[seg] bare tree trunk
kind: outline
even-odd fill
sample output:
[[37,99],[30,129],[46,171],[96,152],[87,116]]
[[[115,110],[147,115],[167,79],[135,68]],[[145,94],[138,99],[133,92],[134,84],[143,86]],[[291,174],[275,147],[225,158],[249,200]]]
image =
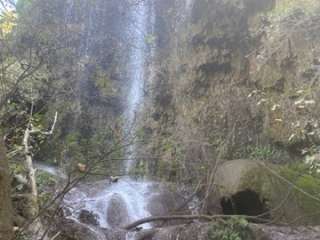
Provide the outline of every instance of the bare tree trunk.
[[41,134],[47,136],[52,135],[57,121],[58,113],[56,112],[53,123],[49,131],[43,131],[39,129],[34,128],[31,121],[32,116],[33,112],[33,105],[31,111],[31,116],[30,121],[25,130],[23,139],[23,143],[25,159],[25,164],[27,172],[27,176],[28,182],[30,186],[31,192],[31,201],[29,206],[30,208],[29,210],[33,218],[36,217],[33,223],[30,227],[30,229],[37,238],[42,239],[47,239],[45,231],[46,228],[43,225],[40,218],[38,217],[39,213],[38,195],[38,191],[36,181],[36,171],[33,165],[32,150],[31,152],[32,147],[30,144],[30,139],[33,134]]
[[36,178],[35,174],[36,172],[33,166],[32,154],[30,151],[29,141],[30,135],[30,130],[28,126],[25,131],[23,140],[25,159],[26,157],[26,161],[25,163],[28,174],[28,180],[30,185],[31,191],[32,200],[32,204],[34,208],[32,212],[35,217],[38,213],[38,201],[37,203],[38,194],[36,182]]
[[0,144],[0,240],[9,240],[13,239],[13,227],[12,223],[13,217],[13,211],[11,203],[10,192],[10,181],[9,168],[8,163],[6,157],[6,153],[3,142],[1,137]]

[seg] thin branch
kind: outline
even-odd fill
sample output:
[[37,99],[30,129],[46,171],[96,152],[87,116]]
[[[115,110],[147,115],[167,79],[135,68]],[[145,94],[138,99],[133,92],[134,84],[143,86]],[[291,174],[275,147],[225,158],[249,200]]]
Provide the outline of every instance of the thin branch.
[[61,232],[62,231],[58,232],[49,240],[54,240],[60,236]]

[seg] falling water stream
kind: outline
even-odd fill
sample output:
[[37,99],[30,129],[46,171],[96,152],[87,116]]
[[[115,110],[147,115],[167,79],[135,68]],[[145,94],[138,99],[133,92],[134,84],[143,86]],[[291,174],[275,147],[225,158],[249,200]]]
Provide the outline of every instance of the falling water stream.
[[[143,2],[131,11],[130,17],[132,20],[132,24],[130,24],[128,31],[128,38],[130,42],[131,46],[131,51],[127,69],[129,78],[129,92],[127,100],[126,123],[124,127],[127,135],[131,136],[133,139],[135,127],[137,119],[137,115],[142,106],[143,100],[143,91],[145,76],[145,66],[147,55],[147,47],[146,38],[148,30],[148,26],[147,22],[148,18],[148,5],[144,2]],[[126,172],[129,172],[133,166],[135,162],[135,143],[129,145],[128,161],[126,161]]]
[[[147,208],[151,195],[156,194],[154,191],[154,183],[147,180],[137,180],[128,176],[121,178],[117,183],[112,183],[108,180],[105,180],[93,183],[83,183],[73,189],[65,196],[64,205],[67,218],[71,219],[94,234],[96,239],[105,240],[106,238],[100,229],[119,229],[123,226],[131,222],[151,215]],[[128,38],[131,46],[130,55],[125,65],[127,66],[128,84],[127,106],[125,115],[126,123],[124,127],[126,134],[130,134],[136,123],[136,117],[143,102],[143,88],[145,77],[145,64],[147,60],[147,47],[146,38],[149,24],[148,21],[149,7],[147,3],[143,2],[132,8],[130,15],[132,21],[129,25],[127,31]],[[90,28],[92,25],[92,11],[88,8],[89,14],[87,35],[84,40],[80,55],[87,56],[90,51]],[[123,165],[127,174],[134,165],[135,151],[135,144],[131,144],[128,155],[129,160]],[[91,213],[96,219],[98,226],[93,225],[81,222],[80,215],[84,210]],[[67,9],[66,14],[67,25],[72,19],[72,10]],[[56,175],[53,169],[38,165],[42,170],[50,172]],[[125,240],[130,240],[135,239],[134,233],[128,233]],[[74,5],[74,0],[68,0],[68,4],[71,9]],[[150,228],[151,224],[145,224],[142,228]],[[85,73],[81,78],[83,82],[86,78]]]

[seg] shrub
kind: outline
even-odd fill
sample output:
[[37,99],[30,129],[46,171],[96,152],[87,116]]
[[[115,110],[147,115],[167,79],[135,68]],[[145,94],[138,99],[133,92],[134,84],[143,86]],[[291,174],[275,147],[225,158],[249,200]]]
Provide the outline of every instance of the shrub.
[[239,217],[232,217],[230,220],[212,223],[208,232],[208,239],[211,240],[252,240],[255,238],[254,237],[253,233],[249,227],[249,224],[246,219]]

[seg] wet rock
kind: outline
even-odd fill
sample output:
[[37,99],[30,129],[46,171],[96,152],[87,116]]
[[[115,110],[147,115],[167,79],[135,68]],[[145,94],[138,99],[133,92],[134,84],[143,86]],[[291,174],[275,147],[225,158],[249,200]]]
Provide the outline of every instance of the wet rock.
[[151,196],[147,206],[148,211],[154,216],[160,216],[167,215],[171,213],[179,211],[179,213],[183,214],[187,214],[190,212],[188,208],[188,204],[184,204],[185,202],[185,198],[181,195],[163,186],[159,187],[155,194]]
[[123,230],[119,229],[104,229],[103,231],[105,234],[107,240],[126,240],[127,238],[126,239],[127,232]]
[[107,221],[111,228],[118,228],[125,225],[125,224],[129,222],[129,218],[128,211],[126,204],[122,198],[119,194],[114,194],[110,200],[109,205],[107,209]]
[[[158,193],[152,196],[148,203],[147,208],[147,209],[151,214],[153,216],[160,216],[169,215],[174,213],[177,214],[177,213],[182,214],[189,214],[190,212],[188,208],[188,204],[184,204],[185,200],[182,196],[176,193],[165,188],[160,188]],[[170,221],[170,224],[178,224],[181,222],[174,220],[176,221]],[[164,226],[164,224],[162,223],[154,223],[155,226]]]
[[152,215],[154,216],[158,216],[167,215],[169,212],[174,210],[177,204],[176,204],[175,200],[170,192],[165,191],[156,195],[152,196],[148,204],[147,208]]
[[82,240],[107,240],[105,232],[102,231],[102,229],[79,222],[75,220],[69,219],[63,219],[59,222],[58,227],[59,231],[60,230],[63,237],[63,239]]
[[79,215],[79,219],[82,223],[89,224],[96,226],[100,225],[99,224],[98,220],[97,219],[98,217],[93,213],[87,210],[82,210]]
[[120,177],[118,176],[112,176],[111,175],[110,180],[112,183],[117,183],[119,181]]

